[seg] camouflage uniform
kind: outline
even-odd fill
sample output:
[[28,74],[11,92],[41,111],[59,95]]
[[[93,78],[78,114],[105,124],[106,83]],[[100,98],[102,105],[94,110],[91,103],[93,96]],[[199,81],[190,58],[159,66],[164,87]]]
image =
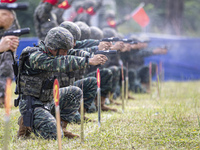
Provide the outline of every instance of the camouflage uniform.
[[[26,97],[31,96],[32,100],[32,105],[34,110],[33,115],[34,118],[33,123],[33,130],[35,134],[42,137],[46,139],[56,139],[56,127],[55,112],[55,108],[53,100],[53,95],[52,84],[55,77],[58,78],[59,83],[60,87],[59,91],[60,99],[59,105],[60,105],[61,120],[67,122],[72,122],[77,115],[80,104],[80,100],[82,96],[82,83],[85,91],[83,97],[84,97],[85,107],[86,109],[91,103],[92,99],[94,99],[96,91],[95,84],[96,86],[96,79],[92,78],[84,79],[84,81],[78,81],[73,84],[77,86],[70,86],[70,78],[69,74],[75,70],[85,68],[88,66],[88,60],[84,57],[80,57],[68,55],[64,56],[54,56],[48,53],[48,49],[54,50],[63,49],[70,49],[73,44],[73,37],[68,30],[57,26],[56,30],[52,28],[45,39],[45,46],[41,43],[39,47],[32,48],[28,47],[23,50],[20,57],[19,68],[18,87],[21,99],[19,105],[20,113],[24,116],[26,113],[28,101]],[[44,108],[45,105],[49,110],[49,111]],[[69,76],[63,76],[63,74],[67,74]]]
[[[11,53],[12,52],[3,52],[0,56],[0,71],[1,69],[0,74],[0,97],[4,97],[5,87],[6,83],[6,79],[9,78],[13,79],[13,76],[14,78],[12,63],[13,65],[13,59]],[[20,28],[18,21],[16,17],[16,15],[14,11],[12,11],[12,12],[14,16],[14,20],[13,25],[7,30],[15,30]],[[0,29],[0,33],[2,33],[6,30]]]
[[53,5],[49,3],[45,2],[46,3],[41,2],[37,7],[35,10],[34,15],[35,30],[37,35],[39,39],[43,41],[44,40],[46,36],[48,31],[52,28],[58,26],[58,24],[57,20],[56,15],[51,12],[53,8]]
[[[129,68],[128,74],[129,76],[129,89],[135,92],[146,92],[146,90],[142,88],[140,83],[148,83],[149,81],[149,68],[148,66],[144,66],[144,57],[147,57],[153,55],[153,52],[150,50],[131,50],[130,52],[126,52],[122,54],[122,57],[121,57],[124,62],[128,62]],[[152,67],[152,75],[156,74],[155,73],[155,64],[153,64]]]

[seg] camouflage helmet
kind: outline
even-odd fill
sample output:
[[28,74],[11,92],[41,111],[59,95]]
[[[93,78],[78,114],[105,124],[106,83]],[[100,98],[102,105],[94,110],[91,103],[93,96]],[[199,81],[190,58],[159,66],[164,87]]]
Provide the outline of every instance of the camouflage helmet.
[[91,33],[90,28],[86,23],[79,21],[75,22],[75,25],[76,23],[79,27],[81,31],[81,36],[80,40],[89,39]]
[[110,28],[106,27],[108,28],[103,28],[103,32],[104,38],[116,37],[117,35],[116,29],[115,31],[113,28]]
[[73,47],[74,39],[72,34],[66,29],[62,27],[56,27],[52,28],[52,29],[48,31],[47,36],[45,38],[44,42],[46,47],[50,49],[51,50],[57,50],[61,49],[68,50],[72,48]]
[[121,33],[117,32],[116,38],[117,36],[119,39],[123,39],[124,37],[125,36]]
[[94,6],[95,5],[95,1],[93,0],[87,0],[85,1],[84,1],[83,5],[84,9],[87,9]]
[[116,16],[116,13],[112,10],[110,10],[106,12],[105,15],[104,19],[113,18],[113,20]]
[[91,26],[90,29],[91,30],[90,39],[97,39],[98,40],[103,39],[103,33],[101,29],[95,26]]
[[130,39],[135,41],[139,41],[139,37],[133,34],[133,35],[130,36]]
[[68,30],[69,31],[70,31],[74,38],[74,40],[80,40],[81,36],[81,31],[77,24],[74,23],[70,21],[65,21],[61,23],[60,26],[61,27],[62,27]]

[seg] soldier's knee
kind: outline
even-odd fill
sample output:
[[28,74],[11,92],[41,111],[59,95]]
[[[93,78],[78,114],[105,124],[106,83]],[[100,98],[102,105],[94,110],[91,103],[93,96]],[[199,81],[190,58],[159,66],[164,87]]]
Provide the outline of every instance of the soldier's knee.
[[38,108],[35,108],[34,113],[34,119],[33,130],[36,135],[37,136],[41,137],[45,139],[56,139],[57,135],[56,126],[56,121],[54,117],[52,116],[50,112],[40,107],[36,107]]

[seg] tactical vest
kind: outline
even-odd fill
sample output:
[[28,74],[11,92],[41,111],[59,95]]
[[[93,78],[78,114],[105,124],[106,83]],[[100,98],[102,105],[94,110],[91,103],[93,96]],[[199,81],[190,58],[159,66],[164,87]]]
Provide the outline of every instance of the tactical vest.
[[38,74],[34,75],[28,75],[26,72],[28,71],[23,71],[23,67],[24,63],[29,57],[33,52],[38,51],[43,49],[35,47],[33,48],[27,48],[23,50],[21,56],[20,54],[19,62],[19,66],[18,70],[19,74],[18,75],[17,88],[19,89],[18,92],[19,94],[32,96],[35,97],[44,103],[47,103],[52,101],[53,99],[53,85],[55,78],[57,78],[59,82],[60,88],[65,87],[71,85],[73,85],[75,79],[73,73],[66,74],[62,73],[54,72],[38,72]]
[[85,70],[86,69],[79,69],[81,70],[76,70],[75,73],[75,81],[79,80],[84,78]]

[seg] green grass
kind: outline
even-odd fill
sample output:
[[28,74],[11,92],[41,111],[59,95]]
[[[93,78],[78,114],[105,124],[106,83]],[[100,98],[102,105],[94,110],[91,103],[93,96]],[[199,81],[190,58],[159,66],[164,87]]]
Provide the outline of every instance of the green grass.
[[[135,95],[132,93],[137,100],[129,100],[125,107],[125,111],[123,114],[122,111],[121,106],[110,105],[113,107],[118,108],[118,113],[110,112],[102,112],[102,123],[100,129],[96,123],[85,123],[84,126],[85,142],[81,144],[80,139],[68,139],[66,138],[62,139],[62,149],[83,149],[87,150],[106,149],[148,149],[152,150],[159,149],[200,149],[200,81],[197,82],[170,82],[162,83],[161,88],[161,96],[159,100],[157,97],[157,91],[155,82],[152,88],[152,95],[148,94],[139,94]],[[22,150],[31,149],[43,150],[50,149],[58,149],[57,141],[53,140],[45,140],[35,137],[32,132],[31,138],[25,140],[16,138],[18,127],[17,120],[20,115],[18,108],[13,107],[11,112],[10,133],[10,139],[9,148],[14,150],[18,149]],[[4,109],[0,109],[0,147],[3,147],[4,127]],[[80,134],[80,125],[71,124],[66,128],[73,133]],[[97,113],[93,114],[87,114],[86,116],[91,118],[97,120]]]

